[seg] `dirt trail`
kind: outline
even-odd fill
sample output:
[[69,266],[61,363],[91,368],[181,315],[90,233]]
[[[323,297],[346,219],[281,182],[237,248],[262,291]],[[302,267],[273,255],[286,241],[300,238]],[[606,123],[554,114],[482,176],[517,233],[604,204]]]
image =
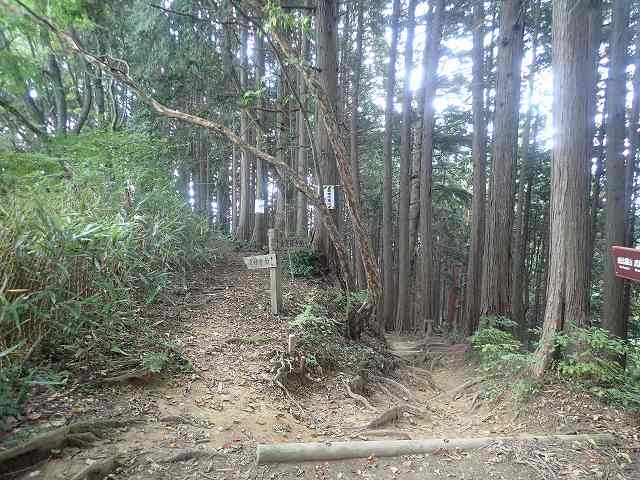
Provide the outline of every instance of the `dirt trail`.
[[[78,418],[134,418],[141,421],[113,431],[109,437],[90,448],[68,448],[23,478],[66,479],[91,463],[118,453],[125,462],[110,478],[123,479],[175,479],[378,478],[469,478],[640,478],[633,450],[594,449],[587,445],[541,447],[496,445],[473,452],[450,451],[396,458],[263,466],[255,466],[255,448],[258,443],[309,441],[333,441],[353,439],[467,437],[527,433],[569,433],[575,431],[615,431],[633,428],[626,416],[584,401],[576,414],[576,399],[567,397],[560,386],[550,386],[540,400],[516,410],[511,402],[482,401],[473,386],[452,397],[450,392],[479,374],[465,363],[463,348],[449,347],[444,339],[433,340],[443,351],[443,359],[434,366],[433,379],[444,393],[439,393],[420,380],[419,372],[403,369],[397,378],[411,390],[409,401],[427,412],[423,415],[404,414],[382,437],[360,429],[377,415],[346,395],[342,380],[348,377],[339,371],[295,391],[295,397],[305,411],[301,414],[265,376],[274,351],[284,348],[288,332],[287,319],[269,314],[268,280],[265,271],[247,271],[238,256],[226,263],[196,274],[182,299],[156,307],[147,313],[158,318],[156,323],[168,340],[179,342],[196,370],[190,374],[157,379],[145,384],[103,387],[90,394],[73,392],[55,399],[50,408],[59,412],[40,422],[39,428]],[[317,285],[309,281],[285,282],[285,301],[295,309]],[[389,395],[377,390],[368,398],[379,414],[396,403]],[[206,451],[212,454],[180,461],[174,457],[185,449]],[[415,350],[417,339],[391,339],[399,349]]]

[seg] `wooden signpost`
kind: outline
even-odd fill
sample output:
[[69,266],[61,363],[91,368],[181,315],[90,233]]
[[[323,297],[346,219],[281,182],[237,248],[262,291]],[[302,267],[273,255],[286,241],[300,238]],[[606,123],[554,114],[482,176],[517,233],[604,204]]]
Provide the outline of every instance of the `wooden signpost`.
[[613,253],[615,273],[617,277],[637,282],[640,282],[640,249],[616,246],[612,246]]
[[277,238],[275,229],[268,229],[268,238],[269,254],[265,255],[261,255],[243,258],[245,264],[249,270],[260,269],[270,269],[270,286],[271,308],[271,313],[275,315],[279,314],[282,310],[282,301],[281,278],[276,251],[277,245]]

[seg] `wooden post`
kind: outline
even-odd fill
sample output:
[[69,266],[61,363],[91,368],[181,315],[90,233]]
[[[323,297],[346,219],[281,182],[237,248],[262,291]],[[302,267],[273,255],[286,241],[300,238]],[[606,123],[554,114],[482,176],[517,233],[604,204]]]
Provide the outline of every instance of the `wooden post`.
[[[275,315],[279,314],[282,309],[282,302],[281,279],[279,261],[277,259],[277,266],[269,269],[270,271],[270,281],[271,313]],[[277,246],[277,237],[276,230],[272,228],[268,230],[268,246],[270,254],[276,254]]]

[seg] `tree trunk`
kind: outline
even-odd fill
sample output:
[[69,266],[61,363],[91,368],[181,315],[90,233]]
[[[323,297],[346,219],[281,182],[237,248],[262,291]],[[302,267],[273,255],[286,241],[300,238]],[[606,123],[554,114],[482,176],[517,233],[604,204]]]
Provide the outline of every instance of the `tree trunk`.
[[536,376],[541,376],[550,362],[554,351],[553,336],[570,322],[585,326],[588,315],[586,257],[584,241],[588,233],[588,199],[590,140],[590,52],[584,46],[589,44],[589,31],[583,27],[589,21],[589,10],[588,1],[577,4],[572,0],[556,0],[553,10],[553,33],[554,109],[553,113],[554,143],[551,178],[550,243],[547,296],[543,331],[536,354],[537,361],[533,369]]
[[[301,176],[306,178],[307,174],[307,165],[308,151],[310,147],[307,132],[305,112],[309,104],[307,96],[306,84],[302,75],[298,73],[298,94],[301,101],[300,109],[297,114],[298,144],[297,172]],[[303,193],[298,191],[296,205],[296,235],[301,236],[307,236],[308,232],[308,224],[307,203]],[[303,62],[306,62],[308,58],[309,42],[306,35],[302,32],[301,37],[301,53],[300,57]],[[310,0],[307,0],[305,5],[310,6]]]
[[[353,71],[352,102],[350,120],[350,150],[351,170],[353,178],[354,188],[358,201],[361,201],[360,170],[358,140],[359,118],[359,107],[360,85],[363,51],[363,0],[357,0],[357,7],[356,46]],[[360,252],[355,237],[352,244],[354,260],[354,271],[358,288],[361,289],[365,286],[366,280]]]
[[[262,249],[266,242],[266,226],[265,211],[267,198],[266,197],[266,170],[261,159],[256,158],[255,193],[254,224],[252,238],[252,242],[258,250]],[[256,32],[255,42],[256,70],[255,86],[256,90],[261,90],[265,69],[265,55],[264,38],[260,32]],[[263,109],[265,103],[261,94],[258,104],[257,118],[260,126],[264,126],[264,119],[265,117]],[[262,132],[256,131],[256,145],[258,149],[263,149],[263,136]]]
[[[318,0],[316,8],[316,55],[319,72],[318,79],[333,112],[336,113],[337,101],[337,72],[338,68],[337,55],[337,0]],[[317,123],[317,140],[319,159],[320,177],[318,181],[320,187],[327,185],[338,185],[338,174],[335,153],[324,122],[320,119]],[[314,246],[327,259],[334,258],[332,247],[325,226],[319,222],[316,227],[316,232],[314,238]],[[336,208],[330,212],[337,225],[340,213],[339,188],[336,190]]]
[[398,37],[398,27],[400,12],[400,0],[394,0],[391,22],[391,43],[389,53],[389,62],[387,68],[387,75],[385,109],[384,163],[383,198],[383,294],[383,313],[381,321],[385,328],[392,328],[395,310],[394,303],[394,282],[393,247],[393,202],[392,198],[393,168],[393,131],[394,99],[396,76],[396,64]]
[[473,166],[473,187],[471,229],[471,234],[466,281],[465,301],[463,322],[465,335],[470,336],[477,327],[480,314],[480,303],[482,279],[482,257],[484,238],[485,207],[486,197],[486,118],[484,100],[485,71],[484,66],[484,38],[485,34],[484,23],[484,2],[475,2],[473,6],[472,95],[473,130],[472,146]]
[[437,87],[437,69],[440,56],[440,47],[442,34],[444,9],[445,4],[444,0],[436,0],[433,8],[432,27],[426,34],[424,55],[428,56],[425,65],[422,152],[420,200],[420,234],[422,246],[422,256],[421,260],[422,282],[421,290],[415,289],[422,294],[422,299],[417,292],[420,308],[420,314],[425,327],[428,321],[433,319],[434,294],[439,292],[432,286],[434,250],[432,228],[432,178],[435,113],[433,104]]
[[532,61],[529,69],[528,88],[528,103],[529,107],[526,114],[522,137],[521,162],[519,174],[517,200],[518,202],[513,235],[513,259],[512,272],[513,284],[511,294],[511,304],[512,320],[518,324],[518,335],[523,340],[527,334],[526,312],[524,302],[524,296],[529,294],[524,288],[528,274],[526,270],[526,263],[528,244],[527,220],[529,212],[529,206],[527,200],[531,196],[527,188],[533,168],[531,146],[531,136],[533,117],[533,98],[536,72],[538,68],[537,63],[537,51],[540,20],[540,0],[532,8],[531,20],[533,25],[532,40]]
[[93,95],[92,91],[91,80],[88,72],[84,72],[83,88],[81,109],[80,113],[73,130],[74,134],[80,134],[80,133],[88,118],[92,108],[92,103]]
[[61,73],[57,59],[53,53],[49,53],[47,63],[47,72],[53,84],[53,91],[55,111],[55,120],[56,136],[64,136],[67,131],[67,123],[68,117],[67,110],[66,93],[63,82]]
[[411,320],[411,311],[409,299],[411,272],[411,256],[409,238],[410,174],[412,146],[411,126],[413,115],[411,104],[412,100],[411,87],[411,73],[414,67],[413,54],[413,45],[415,29],[415,18],[416,0],[409,0],[407,26],[407,35],[405,45],[405,67],[402,109],[401,146],[398,221],[399,238],[398,243],[398,288],[397,311],[395,321],[395,330],[399,333],[406,329]]
[[496,77],[496,91],[493,144],[492,172],[487,213],[485,241],[484,249],[481,314],[511,317],[511,299],[510,295],[511,273],[511,244],[513,213],[513,168],[517,150],[522,44],[524,25],[522,10],[522,0],[503,0],[502,5]]
[[[251,153],[246,150],[242,150],[240,160],[240,183],[239,188],[240,192],[240,202],[238,224],[236,232],[236,236],[239,240],[248,241],[251,239],[252,230],[251,219],[251,210],[254,206],[249,204],[251,196],[249,190],[251,186]],[[248,31],[247,27],[241,27],[240,63],[241,61],[240,76],[241,89],[244,92],[249,89],[249,75],[248,46]],[[244,109],[241,113],[240,130],[240,135],[244,142],[250,143],[251,139],[251,128],[249,122],[249,115]]]
[[623,301],[624,281],[614,275],[614,258],[611,251],[612,245],[623,245],[625,238],[625,159],[624,155],[626,134],[625,129],[626,68],[628,40],[629,0],[615,0],[613,4],[613,13],[607,97],[607,145],[606,168],[607,177],[606,190],[606,246],[604,267],[604,299],[602,315],[602,326],[613,335],[622,338],[626,338],[627,323],[624,317]]

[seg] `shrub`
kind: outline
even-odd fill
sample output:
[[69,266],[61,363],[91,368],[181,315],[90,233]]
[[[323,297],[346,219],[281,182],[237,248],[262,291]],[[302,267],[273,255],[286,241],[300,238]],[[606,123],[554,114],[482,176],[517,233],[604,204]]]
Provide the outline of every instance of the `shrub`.
[[[598,397],[606,401],[612,402],[634,410],[640,410],[640,348],[631,341],[624,341],[619,339],[611,338],[606,330],[597,327],[583,328],[578,328],[574,326],[567,331],[556,335],[555,342],[561,354],[561,360],[557,362],[557,370],[562,377],[578,382]],[[626,358],[626,366],[619,361]]]
[[523,399],[533,394],[538,388],[538,382],[529,376],[529,369],[535,360],[532,354],[524,350],[520,341],[514,337],[511,332],[516,324],[509,319],[491,316],[481,318],[480,326],[470,339],[480,358],[481,367],[492,383],[489,387],[496,395],[507,388],[511,389],[515,397]]
[[307,363],[311,366],[320,365],[324,368],[349,368],[353,369],[364,368],[375,370],[383,370],[384,360],[380,354],[370,347],[361,343],[351,342],[345,339],[341,333],[344,329],[344,323],[327,317],[327,308],[317,304],[307,304],[301,313],[288,323],[301,334],[297,346],[306,352]]
[[319,257],[315,250],[308,248],[301,248],[299,249],[295,249],[285,253],[282,256],[283,270],[291,274],[296,277],[310,278],[319,274],[320,270]]

